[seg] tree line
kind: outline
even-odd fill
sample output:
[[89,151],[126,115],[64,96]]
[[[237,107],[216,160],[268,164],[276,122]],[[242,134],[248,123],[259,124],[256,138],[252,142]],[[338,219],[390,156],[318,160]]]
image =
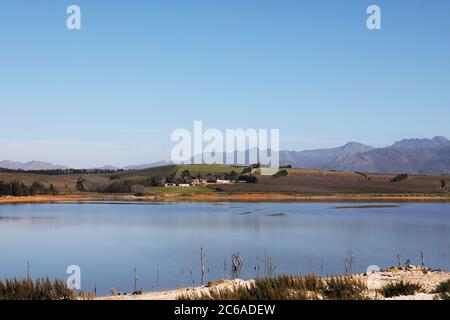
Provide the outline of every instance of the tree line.
[[12,181],[8,182],[0,181],[0,196],[13,196],[18,197],[40,195],[55,195],[59,192],[51,183],[48,187],[41,183],[36,181],[30,186],[28,186],[21,182],[17,181]]

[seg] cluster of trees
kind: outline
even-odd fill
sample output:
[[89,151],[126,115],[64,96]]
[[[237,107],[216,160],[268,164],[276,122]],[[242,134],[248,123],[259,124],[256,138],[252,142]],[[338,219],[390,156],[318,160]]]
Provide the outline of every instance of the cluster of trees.
[[14,196],[19,197],[23,196],[46,195],[56,195],[58,192],[56,188],[51,184],[48,187],[41,183],[36,181],[30,186],[28,186],[21,182],[16,181],[12,181],[8,182],[0,181],[0,196]]
[[251,175],[240,175],[238,179],[240,181],[245,181],[247,183],[257,183],[258,181],[257,177],[253,175],[249,174]]
[[234,181],[235,182],[239,180],[239,176],[234,170],[229,173],[224,175],[223,178],[226,180]]
[[141,184],[133,183],[114,178],[113,179],[105,177],[99,176],[88,176],[78,179],[76,186],[77,190],[83,192],[113,193],[130,193],[142,195],[146,193],[146,186]]
[[[229,173],[224,175],[223,179],[232,181],[236,182],[240,181],[244,181],[247,183],[257,183],[258,181],[257,177],[251,174],[253,168],[251,167],[247,167],[243,169],[242,174],[237,174],[234,170]],[[258,163],[257,165],[253,165],[256,166],[260,167]]]
[[152,187],[159,187],[164,186],[165,179],[160,177],[153,177],[150,179],[149,186]]
[[83,192],[88,192],[111,193],[131,193],[131,186],[129,183],[123,182],[119,179],[111,179],[106,177],[100,176],[88,176],[78,179],[76,186],[77,190]]
[[194,175],[193,176],[189,170],[185,170],[180,174],[172,173],[171,175],[165,176],[154,176],[149,178],[130,181],[120,179],[120,177],[116,175],[112,175],[108,177],[96,175],[87,175],[78,179],[76,186],[77,190],[83,192],[114,193],[125,193],[144,194],[147,192],[146,187],[162,187],[166,183],[173,183],[177,184],[186,183],[191,183],[194,178],[203,179],[213,183],[219,179],[229,180],[234,182],[243,181],[250,183],[257,183],[258,181],[257,177],[251,174],[239,174],[234,170],[228,173],[221,173],[201,175],[201,174]]
[[257,183],[257,178],[253,175],[247,173],[251,172],[251,167],[249,172],[244,169],[243,174],[239,174],[233,170],[228,173],[222,173],[208,174],[204,175],[198,174],[196,176],[192,176],[189,170],[184,170],[177,178],[176,174],[173,174],[164,178],[152,178],[150,182],[150,186],[160,186],[165,184],[163,183],[188,183],[195,178],[199,179],[203,179],[211,182],[220,179],[227,180],[235,182],[242,181],[249,183]]

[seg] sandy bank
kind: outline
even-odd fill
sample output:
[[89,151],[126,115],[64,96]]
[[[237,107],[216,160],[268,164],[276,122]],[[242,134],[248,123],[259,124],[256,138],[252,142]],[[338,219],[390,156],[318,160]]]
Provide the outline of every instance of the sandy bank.
[[[368,298],[376,300],[432,300],[436,297],[432,292],[438,284],[444,281],[450,280],[450,272],[446,272],[438,270],[433,270],[416,266],[412,266],[405,268],[392,268],[368,274],[355,274],[351,276],[362,281],[367,284],[368,290],[367,294]],[[209,290],[234,289],[251,284],[254,280],[245,281],[237,279],[235,280],[226,280],[212,281],[206,286],[191,288],[183,288],[174,290],[155,292],[149,292],[138,295],[127,295],[102,297],[96,298],[99,300],[177,300],[180,296],[193,295],[197,295],[201,293],[208,293]],[[394,283],[402,281],[420,284],[424,291],[411,296],[401,296],[385,299],[378,291],[389,283]]]

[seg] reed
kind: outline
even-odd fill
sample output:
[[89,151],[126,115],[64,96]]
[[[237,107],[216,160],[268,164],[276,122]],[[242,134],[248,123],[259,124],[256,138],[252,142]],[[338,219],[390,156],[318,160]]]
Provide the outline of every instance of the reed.
[[328,299],[333,300],[365,300],[363,293],[367,288],[365,283],[359,280],[354,279],[348,276],[337,276],[327,280],[325,286],[324,294]]
[[29,278],[20,280],[15,278],[12,279],[0,280],[0,300],[64,300],[87,299],[92,299],[95,295],[92,293],[78,292],[67,287],[66,283],[63,281],[58,279],[53,281],[48,278],[40,278],[36,280],[32,280]]

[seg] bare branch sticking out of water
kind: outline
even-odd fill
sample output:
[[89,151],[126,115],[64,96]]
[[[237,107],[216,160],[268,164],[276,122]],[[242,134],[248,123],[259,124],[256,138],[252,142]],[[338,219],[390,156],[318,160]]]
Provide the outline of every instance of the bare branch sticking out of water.
[[238,251],[237,253],[232,255],[231,261],[232,267],[232,273],[233,279],[235,279],[239,278],[243,263],[239,253]]

